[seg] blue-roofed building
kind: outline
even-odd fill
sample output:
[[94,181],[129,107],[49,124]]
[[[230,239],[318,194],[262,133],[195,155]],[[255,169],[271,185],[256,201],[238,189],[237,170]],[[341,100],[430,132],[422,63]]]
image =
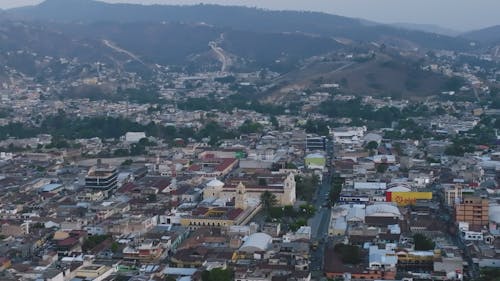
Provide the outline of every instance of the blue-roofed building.
[[163,271],[163,273],[166,275],[181,276],[191,276],[195,274],[197,270],[196,268],[182,268],[166,267]]
[[61,184],[47,184],[43,186],[38,190],[43,193],[56,193],[60,192],[63,188],[63,185]]

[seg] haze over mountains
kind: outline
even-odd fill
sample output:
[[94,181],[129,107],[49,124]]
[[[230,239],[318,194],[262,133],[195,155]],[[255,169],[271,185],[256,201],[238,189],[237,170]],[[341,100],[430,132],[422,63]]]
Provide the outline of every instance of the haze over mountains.
[[100,21],[135,22],[139,21],[154,22],[162,21],[192,23],[205,23],[218,27],[257,32],[273,33],[288,32],[298,32],[323,36],[346,38],[367,42],[379,40],[385,37],[396,38],[407,40],[426,47],[435,48],[447,48],[455,44],[454,48],[459,49],[467,48],[467,41],[416,31],[405,30],[384,25],[372,24],[361,20],[314,12],[272,11],[251,8],[210,5],[180,6],[154,5],[150,6],[126,4],[111,4],[88,0],[48,0],[36,6],[13,9],[9,12],[19,15],[37,19],[88,23]]
[[500,25],[490,27],[486,28],[465,33],[462,36],[467,39],[479,41],[488,44],[500,44]]
[[455,30],[447,28],[444,28],[440,26],[431,24],[424,24],[404,23],[394,23],[390,25],[392,26],[410,30],[414,30],[432,33],[455,37],[463,33],[462,32]]
[[[272,11],[253,8],[211,5],[188,6],[113,4],[90,0],[48,0],[38,5],[12,9],[0,13],[0,36],[2,40],[0,62],[29,75],[43,75],[47,67],[31,54],[43,56],[77,58],[83,63],[97,61],[115,65],[119,68],[144,74],[153,71],[156,65],[178,66],[193,71],[219,68],[219,60],[214,54],[214,47],[220,48],[227,59],[233,61],[232,67],[252,70],[267,68],[282,74],[297,69],[300,62],[312,57],[342,50],[347,53],[360,49],[366,51],[390,48],[401,51],[408,50],[425,52],[429,50],[473,51],[477,48],[488,48],[489,44],[500,43],[498,27],[468,33],[462,36],[450,36],[416,30],[420,29],[433,30],[432,26],[393,26],[316,12]],[[391,60],[399,60],[399,72],[405,73],[404,78],[416,73],[411,60],[386,53],[382,65],[392,65]],[[436,91],[441,83],[427,77],[434,87],[416,87],[421,91]],[[403,91],[398,87],[387,91]],[[377,72],[372,63],[370,72]],[[57,75],[52,68],[48,75]],[[366,71],[362,69],[358,71],[366,76]],[[309,73],[310,77],[316,77],[316,73]],[[380,85],[370,80],[369,84]],[[26,50],[22,54],[15,50]],[[337,72],[334,77],[342,78]]]

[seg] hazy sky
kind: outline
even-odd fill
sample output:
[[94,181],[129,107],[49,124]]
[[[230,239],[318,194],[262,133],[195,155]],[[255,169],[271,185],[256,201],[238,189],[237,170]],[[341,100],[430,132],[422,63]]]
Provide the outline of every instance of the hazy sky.
[[[106,0],[106,2],[121,2],[151,4],[155,3],[174,4],[186,4],[211,3],[253,6],[272,9],[308,10],[321,11],[345,16],[362,18],[385,23],[403,22],[408,23],[435,24],[445,27],[463,31],[475,29],[500,24],[500,17],[498,13],[500,6],[500,0]],[[42,2],[41,0],[0,0],[0,8],[9,8]]]

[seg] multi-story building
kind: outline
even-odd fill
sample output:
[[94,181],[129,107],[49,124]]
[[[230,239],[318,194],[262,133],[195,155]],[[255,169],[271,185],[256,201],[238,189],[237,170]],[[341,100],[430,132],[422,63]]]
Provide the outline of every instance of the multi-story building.
[[243,185],[244,187],[244,194],[247,199],[259,202],[261,194],[267,191],[275,195],[278,204],[282,206],[293,205],[296,199],[296,185],[294,176],[291,172],[290,174],[267,174],[233,178],[229,179],[224,183],[217,180],[213,180],[207,184],[203,192],[203,198],[223,198],[229,201],[236,199],[238,192],[238,186]]
[[324,136],[319,137],[317,136],[312,136],[308,135],[306,139],[306,150],[310,151],[321,150],[323,151],[326,150],[327,140],[328,139]]
[[241,225],[245,223],[254,216],[259,209],[251,206],[242,210],[239,202],[237,202],[237,208],[227,207],[211,207],[213,208],[200,207],[192,211],[190,215],[183,215],[180,219],[180,224],[191,229],[197,229],[197,228],[210,226],[217,227],[229,227],[235,225]]
[[159,258],[163,252],[162,245],[159,240],[146,240],[140,243],[128,245],[123,251],[124,259],[131,260],[140,260],[151,261]]
[[192,165],[187,169],[187,174],[208,177],[224,177],[228,175],[231,171],[239,165],[239,160],[236,158],[212,158],[208,156],[198,160]]
[[358,145],[362,144],[364,135],[366,131],[366,127],[354,127],[352,128],[336,128],[331,130],[330,133],[332,134],[334,143],[337,144],[348,145],[352,145],[356,144]]
[[453,207],[456,203],[460,203],[460,202],[463,197],[474,193],[473,189],[467,187],[463,184],[455,183],[457,184],[444,184],[443,186],[443,190],[446,204],[449,206]]
[[85,179],[85,187],[89,189],[96,190],[100,190],[107,193],[117,188],[117,182],[118,172],[116,168],[110,165],[106,165],[102,163],[98,159],[97,165],[90,168]]
[[488,199],[478,197],[474,196],[467,196],[462,198],[460,202],[455,205],[455,222],[468,222],[469,226],[478,228],[487,227],[489,224],[489,204]]

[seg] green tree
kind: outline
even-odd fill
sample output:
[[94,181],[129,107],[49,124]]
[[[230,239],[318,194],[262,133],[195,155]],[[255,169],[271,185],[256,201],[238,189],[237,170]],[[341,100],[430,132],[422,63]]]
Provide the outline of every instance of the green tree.
[[382,174],[384,174],[388,169],[389,165],[386,163],[380,163],[382,164],[378,164],[376,168],[377,172],[377,173]]
[[261,186],[267,186],[267,180],[264,178],[259,178],[258,181],[258,185]]
[[500,281],[500,268],[481,268],[480,276],[478,280],[479,281]]
[[312,201],[314,192],[317,187],[319,183],[319,178],[317,175],[307,176],[303,175],[303,176],[296,175],[298,176],[295,176],[296,186],[296,191],[297,197],[301,200],[307,201],[308,202]]
[[83,242],[82,246],[82,250],[85,252],[89,251],[93,249],[101,243],[110,238],[112,237],[109,235],[93,235],[95,236],[90,236]]
[[133,164],[133,160],[132,159],[128,159],[124,161],[121,163],[121,166],[131,166],[129,165]]
[[277,129],[278,127],[279,129],[279,122],[275,116],[274,115],[270,117],[270,121],[273,127]]
[[284,217],[284,208],[280,207],[272,207],[271,209],[270,207],[268,214],[270,218],[275,219],[280,219]]
[[466,138],[457,138],[452,141],[452,144],[447,147],[446,148],[444,152],[446,155],[457,156],[464,156],[465,153],[469,153],[474,151],[474,147],[473,146],[474,140]]
[[322,136],[326,136],[329,134],[329,130],[328,125],[325,121],[321,120],[314,120],[308,119],[305,125],[305,129],[307,133],[316,134]]
[[113,242],[111,245],[111,250],[113,253],[117,253],[119,249],[119,244],[117,242]]
[[465,82],[464,78],[455,76],[450,78],[446,82],[444,86],[444,89],[448,91],[459,91],[461,87],[465,84]]
[[375,141],[370,141],[370,142],[366,144],[365,148],[368,150],[374,150],[378,148],[378,143]]
[[156,202],[157,198],[157,195],[155,194],[149,194],[147,197],[147,201],[150,202]]
[[420,251],[424,251],[433,250],[435,247],[435,243],[430,239],[424,235],[420,234],[415,234],[413,237],[415,248],[415,250]]
[[259,123],[253,122],[250,120],[246,120],[238,129],[240,133],[246,134],[253,133],[257,133],[262,131],[262,125]]
[[316,208],[311,204],[304,204],[299,206],[299,209],[302,214],[308,218],[313,217],[316,211]]
[[332,205],[339,200],[339,199],[345,179],[337,176],[334,176],[332,179],[332,185],[331,189],[329,193],[329,198],[331,206]]
[[233,271],[230,269],[226,269],[216,268],[209,271],[206,271],[206,270],[202,272],[202,281],[232,281],[233,279]]
[[289,225],[289,229],[292,231],[296,231],[302,226],[306,226],[307,224],[307,220],[303,218],[298,218],[300,219],[297,219],[292,223]]
[[360,263],[361,261],[361,252],[359,247],[358,246],[350,245],[339,243],[334,246],[334,251],[338,254],[339,254],[343,263],[356,265]]
[[164,281],[176,281],[176,278],[172,276],[168,275],[170,276],[166,276],[164,279]]
[[269,214],[270,210],[277,205],[277,200],[276,196],[272,193],[268,191],[266,191],[262,193],[260,197],[260,201],[262,205],[263,210],[267,213],[265,214]]

